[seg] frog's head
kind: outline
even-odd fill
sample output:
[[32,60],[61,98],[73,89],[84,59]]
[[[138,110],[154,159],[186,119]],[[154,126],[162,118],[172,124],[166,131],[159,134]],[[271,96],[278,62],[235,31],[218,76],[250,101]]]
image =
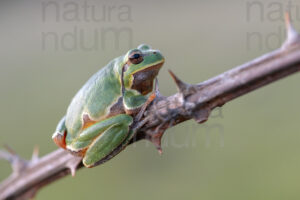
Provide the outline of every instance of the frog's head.
[[164,62],[164,58],[159,50],[150,49],[152,48],[147,45],[143,44],[137,47],[139,48],[133,49],[128,51],[124,58],[125,60],[125,64],[123,68],[124,74],[123,78],[126,89],[127,88],[138,90],[141,94],[145,95],[153,90],[153,82],[157,75]]

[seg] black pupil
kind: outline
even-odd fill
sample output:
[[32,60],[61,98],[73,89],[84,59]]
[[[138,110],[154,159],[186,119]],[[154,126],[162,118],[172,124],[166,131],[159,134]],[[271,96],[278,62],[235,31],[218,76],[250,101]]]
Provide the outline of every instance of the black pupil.
[[133,57],[133,59],[138,59],[140,56],[140,54],[134,54]]

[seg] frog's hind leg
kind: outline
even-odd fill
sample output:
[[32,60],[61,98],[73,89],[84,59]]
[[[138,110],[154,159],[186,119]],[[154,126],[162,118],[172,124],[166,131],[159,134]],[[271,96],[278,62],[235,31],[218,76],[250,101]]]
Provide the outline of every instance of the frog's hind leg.
[[65,140],[67,132],[67,130],[65,124],[65,115],[60,121],[58,124],[55,132],[52,136],[53,141],[57,144],[56,145],[64,149],[66,149],[66,144]]
[[97,162],[109,154],[127,138],[129,134],[129,128],[133,121],[132,117],[128,115],[124,114],[118,115],[96,123],[87,128],[83,130],[77,138],[72,141],[72,143],[67,145],[67,149],[74,153],[79,152],[85,152],[81,154],[84,156],[83,162],[86,167],[91,167],[95,166]]
[[129,126],[125,124],[120,124],[118,125],[114,125],[112,126],[104,132],[97,138],[96,138],[88,149],[83,159],[83,164],[87,167],[93,167],[97,165],[98,165],[99,161],[100,161],[107,156],[121,144],[125,141],[129,133]]

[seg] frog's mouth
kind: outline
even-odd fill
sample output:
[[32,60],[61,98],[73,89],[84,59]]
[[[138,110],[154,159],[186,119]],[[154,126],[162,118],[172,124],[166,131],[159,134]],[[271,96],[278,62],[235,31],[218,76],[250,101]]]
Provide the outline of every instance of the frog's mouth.
[[133,74],[133,79],[132,83],[131,88],[136,90],[140,92],[142,95],[146,95],[147,94],[153,90],[153,82],[164,62],[164,61],[161,62],[151,66],[149,66],[144,69],[138,71]]

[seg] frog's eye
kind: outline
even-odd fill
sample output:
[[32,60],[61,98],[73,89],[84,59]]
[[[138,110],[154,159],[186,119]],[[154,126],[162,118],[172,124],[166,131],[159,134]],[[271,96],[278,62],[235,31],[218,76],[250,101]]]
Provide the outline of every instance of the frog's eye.
[[138,64],[142,62],[143,61],[143,57],[142,52],[138,51],[136,51],[132,53],[128,56],[130,62],[133,64]]

